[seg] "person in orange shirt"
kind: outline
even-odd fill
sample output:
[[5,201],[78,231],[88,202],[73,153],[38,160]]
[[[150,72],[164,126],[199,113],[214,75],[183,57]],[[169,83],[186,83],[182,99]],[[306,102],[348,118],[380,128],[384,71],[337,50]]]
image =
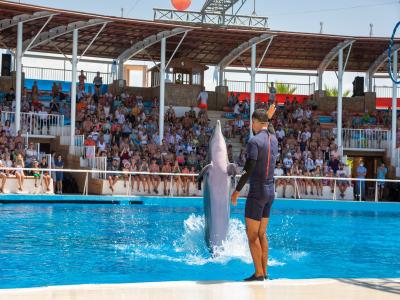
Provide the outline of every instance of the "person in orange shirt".
[[95,146],[96,144],[97,143],[93,140],[91,135],[90,134],[86,140],[85,139],[84,145],[87,146]]
[[87,107],[86,102],[87,101],[82,101],[76,104],[77,111],[80,111],[85,109],[85,111]]

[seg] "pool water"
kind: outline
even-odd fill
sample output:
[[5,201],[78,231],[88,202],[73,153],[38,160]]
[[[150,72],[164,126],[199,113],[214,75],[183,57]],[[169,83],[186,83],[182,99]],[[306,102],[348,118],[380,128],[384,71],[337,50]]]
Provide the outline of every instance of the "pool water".
[[[164,198],[143,198],[144,205],[50,204],[14,204],[0,205],[0,288],[8,288],[90,283],[115,283],[184,280],[240,280],[253,273],[253,268],[244,231],[243,202],[233,209],[228,239],[215,257],[210,256],[203,238],[204,230],[202,199]],[[285,278],[400,278],[400,204],[332,202],[326,201],[291,201],[277,200],[274,205],[269,228],[270,250],[269,272],[272,279]]]

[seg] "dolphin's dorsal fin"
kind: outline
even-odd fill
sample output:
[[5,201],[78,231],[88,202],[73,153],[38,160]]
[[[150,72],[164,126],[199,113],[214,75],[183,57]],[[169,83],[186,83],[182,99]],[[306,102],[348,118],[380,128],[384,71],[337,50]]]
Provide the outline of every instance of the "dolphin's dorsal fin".
[[237,165],[233,163],[229,163],[231,164],[228,164],[227,168],[227,172],[229,176],[234,176],[238,174],[237,169]]

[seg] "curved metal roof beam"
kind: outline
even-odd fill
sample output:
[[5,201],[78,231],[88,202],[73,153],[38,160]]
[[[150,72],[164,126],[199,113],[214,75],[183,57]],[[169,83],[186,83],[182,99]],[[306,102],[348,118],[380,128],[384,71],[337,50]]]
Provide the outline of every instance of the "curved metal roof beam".
[[256,45],[262,42],[273,38],[274,36],[275,35],[267,34],[263,34],[263,35],[256,37],[251,38],[250,40],[241,44],[236,48],[231,51],[228,55],[223,58],[217,66],[221,71],[223,69],[229,65],[243,53],[248,50],[254,45]]
[[93,19],[86,21],[79,21],[71,23],[67,25],[64,25],[53,28],[46,32],[41,33],[35,40],[32,44],[32,39],[27,39],[29,40],[24,41],[23,47],[24,51],[25,51],[29,45],[29,49],[31,49],[52,40],[56,38],[72,32],[76,29],[83,29],[104,24],[111,22],[101,19]]
[[356,40],[346,40],[342,42],[341,42],[328,53],[324,58],[320,64],[318,68],[318,72],[321,73],[323,73],[334,59],[338,56],[338,52],[340,49],[344,49],[352,45],[355,41]]
[[[380,56],[376,58],[374,62],[371,64],[367,72],[365,72],[371,76],[376,73],[379,69],[388,59],[388,50],[386,49]],[[392,54],[393,56],[393,52],[399,49],[400,49],[400,44],[394,44],[392,48]]]
[[136,55],[147,48],[159,42],[164,38],[167,38],[190,31],[191,31],[191,29],[179,28],[174,28],[174,29],[157,33],[146,38],[141,41],[137,42],[120,54],[118,58],[119,62],[122,63],[128,60],[132,57]]
[[43,18],[50,17],[57,15],[59,15],[57,13],[53,13],[45,11],[41,11],[31,14],[25,14],[14,16],[13,18],[0,20],[0,31],[10,28],[17,25],[20,22],[27,22],[32,21]]

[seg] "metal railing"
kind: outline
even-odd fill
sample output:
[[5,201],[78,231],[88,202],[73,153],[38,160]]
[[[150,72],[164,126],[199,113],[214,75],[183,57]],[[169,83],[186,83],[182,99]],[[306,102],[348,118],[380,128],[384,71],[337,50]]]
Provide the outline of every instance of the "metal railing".
[[[43,114],[30,112],[28,113],[20,113],[20,128],[23,135],[27,134],[30,136],[57,136],[62,134],[64,123],[64,116],[55,114]],[[4,124],[8,119],[12,127],[15,128],[15,112],[11,112],[1,111],[1,122]]]
[[[282,83],[274,82],[275,87],[277,90],[277,94],[279,94],[279,87],[278,85],[284,86],[285,92],[281,94],[305,95],[310,95],[314,94],[315,90],[315,83],[306,84],[290,83]],[[250,81],[225,80],[225,84],[230,92],[245,92],[250,93]],[[255,93],[264,93],[268,94],[270,86],[271,86],[271,82],[255,82]]]
[[[392,87],[390,86],[374,86],[374,92],[376,93],[376,97],[379,98],[392,98]],[[400,87],[397,87],[397,96],[399,99],[400,93]]]
[[[74,138],[74,146],[84,146],[85,138],[85,136],[83,135],[75,135]],[[64,136],[60,136],[60,144],[63,145],[70,145],[70,143],[71,139],[69,135],[62,135]]]
[[100,179],[106,179],[107,163],[107,157],[100,156],[102,157],[94,157],[93,159],[89,159],[89,167],[93,168],[91,169],[94,170],[98,170],[103,172],[93,173],[92,176],[93,178]]
[[[360,201],[368,199],[368,200],[378,202],[382,200],[382,196],[383,184],[400,184],[400,180],[359,178],[329,177],[285,176],[275,176],[275,188],[277,198],[283,198],[325,200],[353,200]],[[197,189],[197,184],[194,179],[199,175],[197,174],[146,172],[112,171],[108,170],[90,169],[85,170],[67,169],[56,169],[49,168],[45,169],[39,169],[42,173],[46,171],[51,172],[86,173],[83,191],[84,196],[89,193],[89,174],[103,174],[101,175],[92,175],[92,178],[103,179],[105,184],[109,184],[111,180],[124,181],[124,186],[123,191],[120,190],[119,194],[130,196],[135,194],[135,183],[140,186],[141,182],[145,190],[148,184],[149,194],[152,194],[154,185],[158,183],[158,187],[162,186],[165,181],[170,196],[179,195],[179,190],[184,191],[184,194],[188,195],[190,191],[197,190],[197,196],[203,195]],[[0,168],[7,172],[21,170],[21,168],[5,168]],[[248,185],[242,190],[241,197],[246,196],[248,189]],[[32,168],[23,168],[24,171],[32,171]],[[236,183],[239,176],[235,176]],[[113,191],[111,195],[117,195]]]
[[249,27],[262,29],[266,29],[268,26],[267,18],[258,16],[249,16],[239,15],[223,14],[207,12],[183,11],[179,11],[175,10],[154,8],[154,20],[159,21],[177,22],[182,23],[184,22],[189,23],[198,23],[210,25],[218,25],[238,27]]
[[[342,133],[343,141],[343,145],[344,149],[355,149],[374,150],[372,151],[381,150],[386,150],[390,148],[391,142],[391,133],[389,130],[375,129],[355,129],[343,128],[343,135]],[[337,133],[337,129],[333,132]]]
[[[31,79],[44,80],[61,81],[65,81],[69,82],[72,81],[72,70],[51,68],[44,68],[38,67],[24,66],[23,71],[25,74],[25,78]],[[94,79],[97,75],[97,72],[85,71],[84,72],[86,79],[85,83],[92,83]],[[100,77],[101,75],[104,84],[108,84],[112,83],[112,73],[106,73],[100,72]],[[80,73],[79,71],[76,80],[78,80]]]

